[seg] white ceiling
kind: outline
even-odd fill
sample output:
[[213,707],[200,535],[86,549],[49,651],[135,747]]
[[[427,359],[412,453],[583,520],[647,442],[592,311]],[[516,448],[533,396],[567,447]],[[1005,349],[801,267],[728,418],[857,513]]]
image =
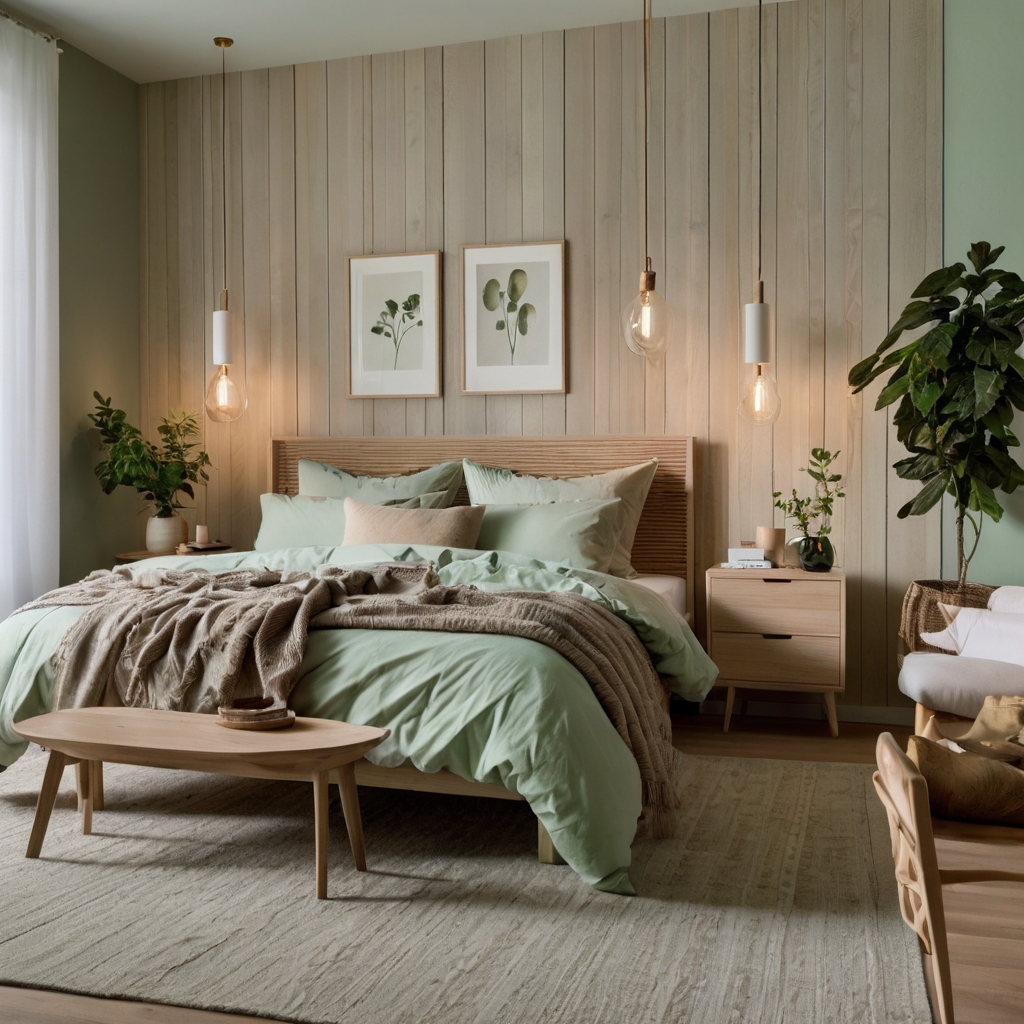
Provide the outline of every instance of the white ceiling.
[[[230,35],[236,42],[228,54],[228,70],[244,70],[342,57],[641,19],[643,0],[0,0],[0,7],[52,29],[70,43],[137,82],[159,81],[220,71],[219,52],[212,43],[214,35]],[[654,17],[755,5],[758,0],[654,0]]]

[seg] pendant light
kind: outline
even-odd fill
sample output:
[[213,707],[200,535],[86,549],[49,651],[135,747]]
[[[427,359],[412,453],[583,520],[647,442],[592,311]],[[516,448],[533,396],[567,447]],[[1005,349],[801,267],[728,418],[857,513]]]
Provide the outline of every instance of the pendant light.
[[763,283],[761,279],[762,261],[762,232],[761,227],[762,187],[762,0],[758,2],[758,164],[757,245],[757,278],[754,301],[744,306],[744,334],[745,362],[756,366],[753,377],[748,383],[740,405],[740,411],[748,419],[757,424],[770,424],[777,420],[781,411],[781,403],[776,382],[770,371],[770,330],[768,305],[764,302]]
[[626,346],[634,353],[652,359],[656,359],[665,348],[671,324],[671,310],[666,301],[655,290],[656,276],[648,250],[648,156],[647,149],[650,90],[651,0],[644,0],[643,79],[643,201],[645,268],[640,274],[639,293],[622,312],[621,323]]
[[222,236],[223,249],[222,258],[223,281],[218,310],[213,312],[213,355],[214,371],[207,390],[205,408],[210,419],[219,422],[233,422],[243,414],[247,405],[247,398],[242,380],[231,376],[230,368],[234,362],[234,347],[232,315],[228,308],[227,271],[227,202],[226,171],[226,49],[233,44],[233,39],[217,36],[213,42],[221,49],[222,63]]

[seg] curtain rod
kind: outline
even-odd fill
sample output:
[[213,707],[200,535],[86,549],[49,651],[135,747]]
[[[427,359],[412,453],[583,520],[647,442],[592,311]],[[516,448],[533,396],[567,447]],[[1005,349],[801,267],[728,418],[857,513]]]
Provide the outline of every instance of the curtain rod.
[[61,37],[59,32],[50,27],[21,14],[14,13],[10,10],[0,6],[0,16],[29,31],[42,36],[48,42],[55,42]]

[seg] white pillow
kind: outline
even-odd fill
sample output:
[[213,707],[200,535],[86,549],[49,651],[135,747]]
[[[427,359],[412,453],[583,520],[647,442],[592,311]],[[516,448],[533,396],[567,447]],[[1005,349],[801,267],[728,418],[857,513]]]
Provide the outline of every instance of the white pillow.
[[1024,614],[1024,587],[1016,586],[1003,586],[995,589],[990,595],[988,601],[988,609],[995,612]]
[[944,650],[949,650],[965,657],[986,659],[1020,665],[1024,665],[1024,614],[994,611],[976,608],[959,608],[951,623],[944,630],[933,633],[922,633],[920,638],[927,643]]

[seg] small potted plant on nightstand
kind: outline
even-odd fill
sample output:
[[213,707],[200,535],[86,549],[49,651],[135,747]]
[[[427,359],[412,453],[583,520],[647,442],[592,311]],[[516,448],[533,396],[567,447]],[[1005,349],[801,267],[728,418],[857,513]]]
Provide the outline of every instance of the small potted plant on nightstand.
[[814,490],[812,496],[800,497],[794,487],[790,498],[783,499],[781,491],[773,493],[776,507],[783,511],[786,518],[794,520],[803,535],[797,549],[800,566],[806,571],[829,572],[835,563],[835,553],[829,537],[835,500],[846,496],[839,488],[843,485],[841,475],[830,471],[832,463],[838,458],[840,451],[834,453],[822,448],[813,448],[811,452],[808,467],[800,469],[814,479]]
[[161,446],[143,440],[140,430],[128,423],[124,411],[112,408],[111,399],[94,392],[98,410],[89,417],[98,430],[106,450],[104,459],[94,469],[105,493],[112,493],[117,486],[132,486],[152,505],[154,512],[147,524],[146,545],[150,552],[171,552],[188,539],[188,525],[178,511],[182,506],[178,500],[179,492],[194,498],[193,484],[208,482],[208,475],[205,468],[211,464],[208,454],[198,448],[199,427],[195,414],[180,412],[163,418],[158,428]]

